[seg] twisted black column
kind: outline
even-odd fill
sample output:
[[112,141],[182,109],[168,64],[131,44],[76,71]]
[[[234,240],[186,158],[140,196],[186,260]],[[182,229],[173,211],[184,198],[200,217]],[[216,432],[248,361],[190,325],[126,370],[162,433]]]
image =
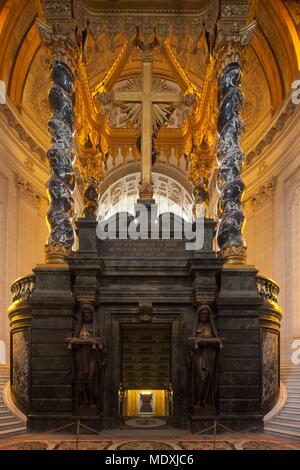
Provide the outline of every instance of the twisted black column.
[[219,82],[218,100],[219,108],[219,113],[217,127],[219,140],[217,154],[217,161],[219,166],[219,170],[217,188],[220,194],[217,213],[218,213],[219,224],[217,237],[218,243],[222,256],[232,263],[244,263],[246,260],[246,249],[243,237],[243,229],[245,221],[245,214],[242,206],[242,202],[245,190],[245,186],[241,177],[241,173],[244,160],[244,154],[241,148],[240,141],[244,126],[241,116],[241,111],[244,101],[243,94],[240,87],[242,76],[241,68],[238,62],[231,62],[223,70]]
[[73,216],[73,193],[75,186],[75,177],[73,168],[73,164],[75,159],[74,144],[74,132],[75,126],[74,109],[74,78],[72,73],[68,66],[63,62],[59,61],[54,61],[52,65],[51,74],[52,85],[49,94],[49,104],[52,112],[52,116],[48,123],[48,127],[52,137],[52,142],[51,147],[47,153],[51,169],[51,174],[47,184],[50,205],[47,216],[50,232],[47,245],[45,250],[46,254],[46,261],[57,262],[63,262],[64,258],[70,254],[74,239]]

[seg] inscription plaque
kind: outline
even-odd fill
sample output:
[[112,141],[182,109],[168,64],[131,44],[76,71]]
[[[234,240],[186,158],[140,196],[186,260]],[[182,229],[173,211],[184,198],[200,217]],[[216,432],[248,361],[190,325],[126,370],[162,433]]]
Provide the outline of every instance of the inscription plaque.
[[98,240],[98,252],[100,257],[115,257],[119,256],[128,257],[188,257],[191,251],[185,249],[186,240],[162,239],[158,240],[142,239],[135,240],[127,239],[119,239],[115,240]]

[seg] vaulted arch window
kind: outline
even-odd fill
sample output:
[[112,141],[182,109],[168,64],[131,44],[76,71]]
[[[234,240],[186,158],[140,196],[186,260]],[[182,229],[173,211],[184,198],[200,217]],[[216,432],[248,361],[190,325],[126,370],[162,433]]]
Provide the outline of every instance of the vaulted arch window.
[[[168,176],[163,175],[159,173],[153,173],[154,198],[158,208],[158,215],[167,212],[171,212],[182,217],[188,221],[192,221],[192,198],[186,189],[174,179]],[[104,220],[119,212],[126,211],[134,215],[135,213],[134,207],[139,197],[139,191],[140,173],[138,172],[121,178],[108,188],[103,194],[100,199],[99,210],[99,220]]]

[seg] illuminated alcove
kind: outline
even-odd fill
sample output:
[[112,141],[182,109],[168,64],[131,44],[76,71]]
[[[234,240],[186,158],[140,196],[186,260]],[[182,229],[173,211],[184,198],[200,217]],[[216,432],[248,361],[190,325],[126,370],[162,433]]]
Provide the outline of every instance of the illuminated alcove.
[[[121,178],[108,188],[101,196],[99,206],[99,220],[104,220],[119,212],[126,211],[135,216],[135,204],[137,203],[139,196],[140,173],[136,172]],[[188,221],[192,221],[192,198],[186,189],[174,179],[168,176],[158,173],[153,173],[153,182],[154,198],[157,205],[158,215],[168,212],[171,212],[182,217]]]

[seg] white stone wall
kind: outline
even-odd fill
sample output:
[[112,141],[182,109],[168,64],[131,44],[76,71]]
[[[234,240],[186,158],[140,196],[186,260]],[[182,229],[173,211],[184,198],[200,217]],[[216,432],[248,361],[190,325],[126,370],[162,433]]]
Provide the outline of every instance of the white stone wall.
[[[283,317],[281,331],[281,357],[283,361],[290,362],[293,350],[291,346],[295,338],[300,338],[300,301],[298,293],[300,292],[300,134],[299,130],[300,104],[290,119],[283,128],[276,129],[278,116],[274,118],[275,136],[272,142],[265,146],[260,155],[255,156],[251,164],[245,167],[243,175],[246,185],[246,193],[244,203],[246,215],[246,222],[244,234],[248,251],[247,262],[257,268],[261,274],[271,278],[279,284],[280,290],[279,302],[283,310]],[[216,175],[211,180],[211,195],[210,208],[211,216],[215,217],[218,198],[217,192],[213,189],[216,183]],[[287,100],[286,107],[290,104]]]
[[292,352],[291,346],[294,339],[300,336],[300,304],[299,299],[300,277],[300,136],[299,127],[300,105],[287,127],[280,131],[273,143],[266,147],[262,154],[256,158],[251,166],[245,170],[244,175],[247,189],[245,206],[247,218],[245,230],[246,243],[248,247],[248,263],[253,264],[259,269],[260,273],[275,280],[280,285],[280,304],[283,309],[283,316],[281,334],[281,356],[283,361],[290,361]]
[[48,230],[46,225],[45,218],[48,203],[45,189],[46,173],[38,166],[25,164],[31,156],[24,144],[7,124],[5,117],[0,112],[0,342],[1,348],[0,361],[3,361],[4,349],[7,362],[9,359],[9,320],[7,314],[7,309],[11,302],[10,286],[16,278],[30,273],[36,264],[45,262],[43,252]]

